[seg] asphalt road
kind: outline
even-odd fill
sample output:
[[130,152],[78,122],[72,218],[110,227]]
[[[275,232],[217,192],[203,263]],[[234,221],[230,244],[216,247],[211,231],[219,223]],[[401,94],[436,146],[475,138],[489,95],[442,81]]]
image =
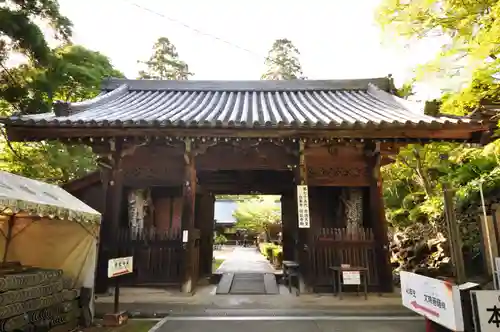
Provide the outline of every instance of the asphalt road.
[[229,332],[237,331],[240,332],[257,332],[275,331],[298,332],[359,332],[363,331],[378,332],[425,332],[425,324],[423,320],[415,317],[403,318],[387,317],[385,321],[383,317],[375,317],[371,321],[369,317],[337,317],[306,317],[282,318],[278,317],[274,318],[266,317],[243,317],[240,319],[236,317],[220,317],[216,319],[204,317],[205,318],[177,318],[174,320],[168,318],[153,332],[195,332],[206,331]]

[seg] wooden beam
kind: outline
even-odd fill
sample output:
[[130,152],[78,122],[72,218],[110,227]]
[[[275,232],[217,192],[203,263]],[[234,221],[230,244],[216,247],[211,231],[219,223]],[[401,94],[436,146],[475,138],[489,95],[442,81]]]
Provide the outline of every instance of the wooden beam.
[[188,239],[184,246],[183,269],[182,273],[183,277],[181,287],[181,292],[190,293],[194,291],[198,277],[196,262],[197,248],[195,248],[195,243],[199,235],[195,229],[195,203],[197,183],[194,156],[192,149],[192,141],[189,139],[185,139],[185,150],[184,157],[185,165],[184,174],[183,197],[182,222],[182,228],[183,232],[187,232]]
[[13,141],[37,140],[71,138],[79,138],[99,137],[103,138],[116,137],[176,137],[180,138],[185,137],[241,138],[295,138],[299,137],[316,138],[332,138],[395,139],[438,139],[472,139],[472,133],[488,131],[490,127],[486,124],[463,124],[446,125],[433,128],[427,126],[417,127],[381,128],[359,129],[350,128],[346,129],[337,127],[331,128],[256,128],[165,128],[143,127],[108,127],[104,128],[74,127],[47,127],[6,125],[9,139]]

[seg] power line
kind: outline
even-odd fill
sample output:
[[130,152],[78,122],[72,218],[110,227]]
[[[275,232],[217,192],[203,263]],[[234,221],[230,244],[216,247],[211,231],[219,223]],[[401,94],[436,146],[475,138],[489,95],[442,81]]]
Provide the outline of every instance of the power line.
[[241,46],[235,43],[219,37],[213,34],[205,32],[186,23],[174,18],[168,16],[155,10],[146,7],[138,4],[129,0],[122,0],[140,9],[148,12],[165,19],[178,24],[201,35],[208,37],[226,44],[241,50],[258,57],[262,59],[267,60],[274,61],[268,57],[262,55],[247,48]]

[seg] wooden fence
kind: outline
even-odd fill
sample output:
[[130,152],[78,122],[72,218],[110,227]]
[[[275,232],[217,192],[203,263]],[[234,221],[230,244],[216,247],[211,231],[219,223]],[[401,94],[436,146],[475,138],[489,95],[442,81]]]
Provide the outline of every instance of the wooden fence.
[[156,284],[160,285],[177,284],[181,282],[181,274],[183,251],[181,234],[181,230],[165,231],[159,231],[154,228],[136,230],[128,229],[121,229],[115,232],[120,257],[129,256],[134,256],[134,273],[126,278],[124,282],[128,284],[139,285]]
[[342,264],[348,264],[354,267],[363,267],[368,268],[368,285],[372,288],[377,288],[379,283],[375,258],[376,243],[371,229],[359,228],[322,228],[319,234],[314,237],[313,242],[309,245],[308,256],[308,266],[307,271],[310,282],[316,287],[328,286],[332,285],[332,271],[328,269],[331,266],[339,266]]

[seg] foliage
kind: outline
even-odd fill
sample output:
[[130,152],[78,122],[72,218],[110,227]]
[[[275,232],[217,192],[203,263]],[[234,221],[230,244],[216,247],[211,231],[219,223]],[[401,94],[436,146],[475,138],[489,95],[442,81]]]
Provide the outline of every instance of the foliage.
[[235,227],[238,228],[260,233],[265,232],[269,235],[268,226],[272,224],[277,224],[281,222],[280,206],[276,204],[277,196],[258,196],[260,197],[238,202],[238,206],[234,214],[237,221]]
[[[410,41],[439,37],[444,44],[434,60],[420,67],[414,81],[433,75],[443,78],[457,86],[457,90],[446,91],[438,102],[440,113],[463,115],[480,110],[483,103],[498,103],[500,95],[498,82],[500,41],[500,2],[493,0],[478,1],[432,0],[403,1],[399,0],[383,0],[377,11],[377,18],[382,27],[391,37],[398,36]],[[404,228],[411,225],[430,223],[436,230],[445,232],[443,208],[442,184],[447,181],[456,192],[456,211],[465,246],[476,253],[480,244],[479,227],[477,220],[482,208],[479,193],[480,183],[483,183],[487,208],[492,203],[499,201],[500,187],[499,142],[495,141],[481,149],[464,144],[433,143],[423,147],[410,146],[402,148],[394,163],[383,168],[385,202],[387,219],[396,228]],[[439,158],[446,154],[448,158]]]
[[463,1],[449,0],[416,0],[412,1],[390,0],[383,0],[377,11],[377,18],[383,29],[391,35],[395,34],[409,40],[434,38],[441,35],[443,42],[442,48],[435,60],[422,67],[419,72],[418,79],[433,73],[437,73],[449,80],[459,76],[465,85],[459,93],[451,92],[447,93],[443,101],[442,112],[463,115],[475,109],[481,100],[496,100],[499,96],[499,91],[496,79],[500,63],[498,57],[500,50],[500,22],[497,18],[500,14],[500,2],[493,0],[478,1],[470,0]]
[[[92,51],[76,45],[66,45],[52,50],[49,67],[41,67],[31,63],[21,65],[4,72],[0,77],[0,113],[5,116],[14,113],[29,114],[46,112],[51,110],[52,104],[55,100],[61,100],[69,102],[93,98],[98,92],[103,79],[108,76],[123,76],[120,72],[116,71],[110,63],[108,58],[97,52]],[[0,169],[29,177],[55,183],[62,183],[85,175],[96,168],[95,156],[88,147],[51,142],[8,143],[3,136],[0,142]]]
[[160,37],[153,46],[153,53],[147,61],[138,61],[146,66],[146,69],[139,72],[139,78],[144,79],[171,80],[186,80],[194,74],[189,71],[187,64],[180,59],[175,47],[167,37]]
[[277,39],[273,44],[265,61],[265,64],[267,68],[265,73],[262,75],[261,79],[270,80],[280,80],[303,79],[302,74],[302,70],[299,58],[300,53],[290,40],[286,39]]
[[35,20],[40,20],[49,23],[55,33],[55,37],[62,40],[68,41],[72,32],[72,25],[68,18],[62,15],[59,10],[59,6],[56,0],[4,0],[0,2],[0,63],[5,60],[12,51],[20,52],[25,55],[32,61],[37,64],[44,66],[48,65],[51,56],[51,52],[41,28],[36,24]]
[[222,245],[226,243],[228,241],[226,237],[222,234],[214,234],[214,244],[218,245]]

